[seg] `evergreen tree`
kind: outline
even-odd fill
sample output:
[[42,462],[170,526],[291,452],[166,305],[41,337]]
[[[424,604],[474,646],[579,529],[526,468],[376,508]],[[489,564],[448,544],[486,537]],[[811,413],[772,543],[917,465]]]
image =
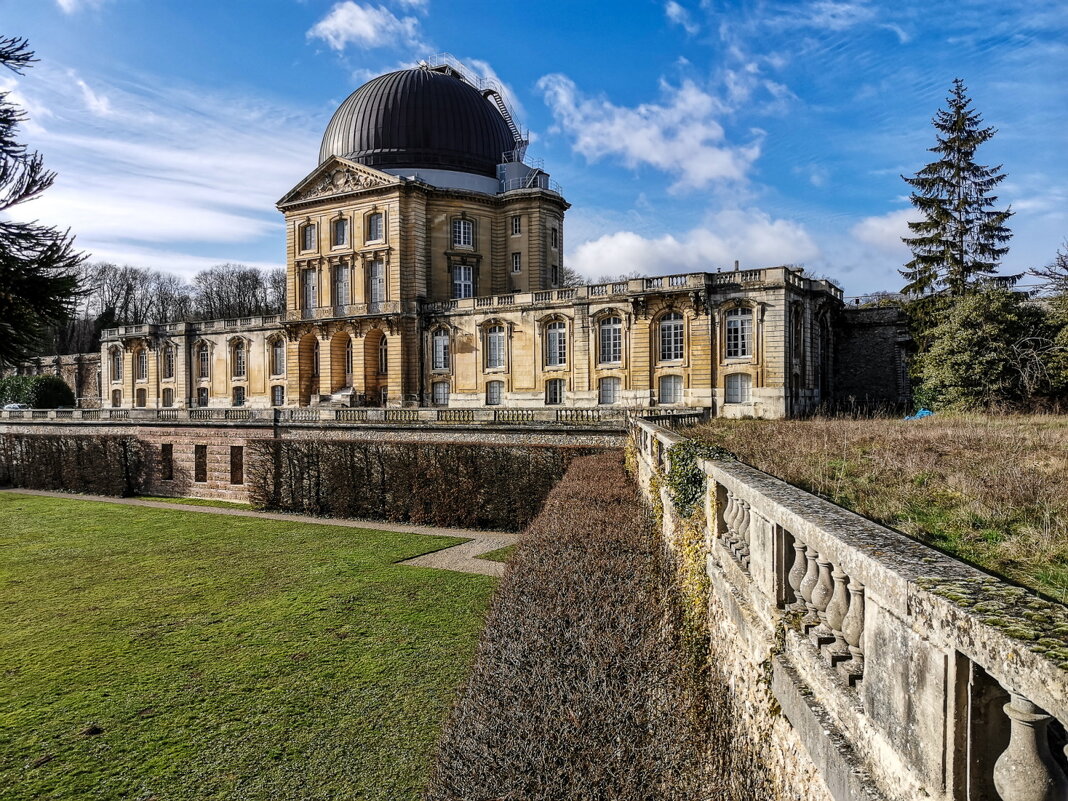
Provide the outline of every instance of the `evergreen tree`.
[[[15,222],[7,215],[10,209],[39,195],[53,183],[56,174],[44,169],[42,158],[16,141],[16,127],[25,117],[22,111],[7,100],[7,93],[0,93],[0,365],[25,358],[35,346],[47,327],[65,322],[72,312],[78,288],[76,269],[83,257],[73,250],[73,237],[54,228],[33,222]],[[0,65],[19,74],[35,60],[24,39],[12,37],[0,37]]]
[[1001,166],[989,167],[975,163],[975,150],[997,132],[994,127],[982,127],[982,116],[970,108],[971,103],[962,80],[956,78],[947,100],[948,108],[938,111],[932,122],[936,130],[936,145],[928,150],[938,155],[938,159],[922,168],[914,177],[901,177],[914,188],[909,199],[922,214],[924,220],[908,223],[913,236],[902,239],[913,251],[913,258],[900,273],[908,282],[903,291],[909,295],[948,290],[950,295],[961,295],[974,283],[994,273],[1002,256],[1008,251],[1007,243],[1012,233],[1005,224],[1013,212],[992,210],[998,198],[990,193],[1004,178]]

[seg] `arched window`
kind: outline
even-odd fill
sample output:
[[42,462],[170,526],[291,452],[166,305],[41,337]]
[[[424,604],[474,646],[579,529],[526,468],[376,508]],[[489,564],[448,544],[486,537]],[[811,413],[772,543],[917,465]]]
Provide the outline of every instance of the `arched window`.
[[286,349],[284,340],[280,337],[271,342],[271,375],[283,375],[285,372],[285,367]]
[[244,341],[238,340],[232,346],[232,376],[235,378],[244,378],[247,372],[246,355],[246,347]]
[[436,406],[447,406],[449,398],[449,381],[437,381],[432,383],[432,404]]
[[346,381],[351,387],[353,370],[353,347],[351,335],[346,342],[345,353],[345,365]]
[[174,348],[168,344],[164,349],[163,354],[163,379],[174,379]]
[[140,348],[136,354],[137,380],[147,380],[148,376],[148,354],[146,348]]
[[496,325],[489,327],[486,331],[486,365],[487,369],[499,369],[505,367],[505,329],[503,325]]
[[676,404],[682,402],[682,376],[678,375],[665,375],[660,378],[659,383],[659,402],[662,404]]
[[545,398],[546,405],[558,405],[562,404],[564,399],[565,385],[564,379],[550,379],[546,381]]
[[171,388],[164,388],[162,395],[162,407],[169,408],[174,405],[174,390]]
[[545,362],[547,366],[563,366],[567,364],[567,337],[566,324],[562,321],[553,321],[546,326],[545,347]]
[[616,377],[606,377],[599,380],[599,397],[598,402],[604,405],[617,403],[619,400],[620,378]]
[[437,329],[432,336],[432,369],[437,370],[444,370],[449,369],[450,365],[449,342],[449,334],[447,330],[443,329]]
[[504,381],[489,381],[486,385],[486,405],[491,406],[501,405],[502,400]]
[[612,316],[602,319],[599,325],[599,363],[606,364],[619,364],[622,360],[622,321],[620,317]]
[[320,372],[320,345],[317,339],[313,344],[312,349],[312,355],[311,376],[319,376]]
[[206,343],[201,343],[197,349],[198,377],[202,379],[206,379],[210,377],[210,356],[208,347]]
[[384,375],[388,373],[388,343],[385,337],[383,336],[379,345],[379,374]]
[[118,348],[114,348],[110,351],[111,375],[111,381],[117,381],[122,380],[123,364],[122,351]]
[[344,218],[340,218],[333,221],[332,227],[333,237],[333,246],[342,246],[348,243],[348,220]]
[[376,212],[367,216],[366,221],[366,242],[372,242],[382,241],[384,238],[383,213]]
[[684,324],[682,315],[678,312],[670,312],[662,317],[659,324],[660,336],[660,361],[678,361],[684,359]]
[[726,358],[730,359],[739,358],[750,358],[753,353],[753,313],[751,308],[733,308],[726,313]]
[[732,404],[749,402],[751,398],[751,389],[752,381],[751,376],[745,373],[728,374],[725,378],[725,403]]

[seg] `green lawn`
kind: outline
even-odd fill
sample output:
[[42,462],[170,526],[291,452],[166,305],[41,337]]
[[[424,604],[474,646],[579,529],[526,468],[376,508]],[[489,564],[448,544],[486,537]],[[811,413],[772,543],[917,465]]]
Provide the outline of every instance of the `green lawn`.
[[442,538],[83,501],[0,493],[0,799],[402,799],[419,797],[441,721],[468,669],[494,579],[391,564],[457,542]]
[[513,544],[481,554],[476,558],[500,562],[508,562],[511,558],[517,546]]
[[190,498],[184,498],[164,496],[158,496],[140,495],[135,498],[141,500],[157,502],[163,502],[181,505],[226,508],[249,510],[253,507],[248,503],[234,502],[212,499]]

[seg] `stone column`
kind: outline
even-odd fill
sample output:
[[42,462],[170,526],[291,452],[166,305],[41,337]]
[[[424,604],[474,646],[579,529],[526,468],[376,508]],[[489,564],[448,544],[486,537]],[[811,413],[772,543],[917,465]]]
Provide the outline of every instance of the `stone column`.
[[1047,730],[1051,717],[1040,710],[1031,702],[1017,694],[1011,694],[1009,703],[1003,707],[1011,722],[1010,743],[994,765],[994,785],[1002,801],[1068,801],[1068,779],[1054,760],[1050,751]]

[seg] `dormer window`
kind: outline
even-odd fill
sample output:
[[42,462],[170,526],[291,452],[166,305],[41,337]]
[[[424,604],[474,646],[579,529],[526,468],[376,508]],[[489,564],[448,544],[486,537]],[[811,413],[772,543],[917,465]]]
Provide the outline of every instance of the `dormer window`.
[[308,223],[300,229],[301,250],[306,251],[311,251],[316,249],[316,225],[313,223]]
[[333,246],[345,246],[348,242],[348,220],[344,218],[340,218],[333,222]]
[[473,248],[473,221],[465,219],[455,219],[452,223],[452,242],[454,247],[469,248]]
[[375,212],[367,216],[366,237],[366,242],[372,242],[382,241],[384,238],[383,213]]

